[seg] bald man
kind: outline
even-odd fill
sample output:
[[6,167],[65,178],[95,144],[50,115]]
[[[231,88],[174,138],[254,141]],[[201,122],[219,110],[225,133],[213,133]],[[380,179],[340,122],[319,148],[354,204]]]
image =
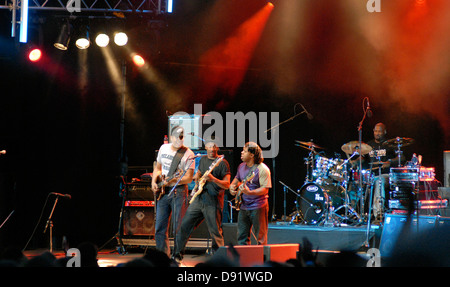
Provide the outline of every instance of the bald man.
[[[382,220],[387,203],[386,200],[386,190],[389,190],[389,176],[390,168],[398,166],[398,157],[394,147],[385,145],[387,132],[385,124],[380,122],[375,125],[373,131],[374,139],[366,143],[372,147],[372,151],[367,155],[366,155],[364,160],[370,170],[373,172],[375,181],[374,182],[373,208],[375,220]],[[379,164],[372,164],[377,163]]]

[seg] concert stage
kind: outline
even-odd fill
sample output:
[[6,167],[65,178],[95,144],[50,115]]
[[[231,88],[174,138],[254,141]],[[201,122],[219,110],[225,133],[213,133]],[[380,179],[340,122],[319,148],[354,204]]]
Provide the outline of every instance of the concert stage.
[[[285,222],[269,223],[268,240],[268,244],[290,244],[294,243],[303,244],[304,238],[311,242],[313,250],[330,251],[340,251],[344,250],[351,251],[356,251],[365,246],[367,239],[371,245],[376,244],[376,239],[382,231],[378,225],[372,225],[367,236],[367,226],[351,227],[353,226],[340,226],[330,227],[296,224],[290,224]],[[193,234],[186,248],[202,248],[207,249],[211,247],[211,242],[208,238],[206,228],[202,225]],[[236,233],[237,231],[237,223],[224,223],[223,226],[225,245],[237,245]],[[133,237],[135,238],[123,238],[123,243],[125,246],[155,246],[155,242],[153,238]],[[256,244],[255,238],[251,238],[252,244]],[[173,246],[173,239],[170,241]]]

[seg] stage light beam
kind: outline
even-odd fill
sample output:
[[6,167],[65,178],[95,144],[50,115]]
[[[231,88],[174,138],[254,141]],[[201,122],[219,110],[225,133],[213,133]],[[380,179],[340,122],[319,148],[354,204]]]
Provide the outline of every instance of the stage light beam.
[[240,25],[234,33],[222,42],[218,44],[201,56],[200,61],[199,79],[202,81],[202,96],[207,97],[213,94],[218,90],[222,90],[233,96],[240,85],[248,69],[252,57],[270,15],[274,7],[272,3],[267,3],[266,5]]

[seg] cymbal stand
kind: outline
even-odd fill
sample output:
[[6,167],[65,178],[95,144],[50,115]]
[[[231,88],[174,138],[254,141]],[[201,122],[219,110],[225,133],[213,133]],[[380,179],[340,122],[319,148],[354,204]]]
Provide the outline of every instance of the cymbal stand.
[[[311,146],[310,149],[310,151],[307,158],[304,159],[307,166],[307,172],[304,184],[314,181],[313,180],[314,160],[314,157],[315,151],[313,146]],[[296,144],[296,146],[301,146],[297,144]]]
[[[344,204],[333,211],[337,217],[339,217],[342,219],[349,219],[349,212],[350,210],[351,214],[357,217],[359,224],[362,220],[362,219],[354,209],[350,206],[348,192],[348,180],[349,176],[350,175],[346,174],[345,187],[345,192],[344,190],[345,195],[345,199]],[[337,211],[341,209],[341,208],[345,208],[345,214],[344,218],[343,218],[337,214],[336,213]],[[358,153],[355,151],[350,157],[341,164],[341,166],[346,166],[349,160]],[[344,169],[347,170],[347,167]]]

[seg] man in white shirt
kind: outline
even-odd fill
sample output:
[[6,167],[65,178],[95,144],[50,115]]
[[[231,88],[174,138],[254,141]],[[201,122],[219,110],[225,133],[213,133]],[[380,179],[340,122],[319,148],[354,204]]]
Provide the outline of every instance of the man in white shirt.
[[[173,212],[172,221],[174,225],[173,231],[175,239],[182,218],[187,208],[188,185],[192,180],[195,167],[194,154],[189,148],[184,146],[184,129],[179,126],[174,126],[171,132],[171,143],[163,144],[159,149],[156,161],[156,165],[153,171],[152,180],[152,188],[155,193],[155,198],[157,198],[156,209],[155,234],[156,248],[164,252],[170,257],[170,249],[168,232],[169,228],[169,220]],[[163,179],[160,184],[162,188],[158,187],[158,179]],[[184,172],[184,175],[178,183],[177,182]],[[175,183],[177,185],[174,189]]]

